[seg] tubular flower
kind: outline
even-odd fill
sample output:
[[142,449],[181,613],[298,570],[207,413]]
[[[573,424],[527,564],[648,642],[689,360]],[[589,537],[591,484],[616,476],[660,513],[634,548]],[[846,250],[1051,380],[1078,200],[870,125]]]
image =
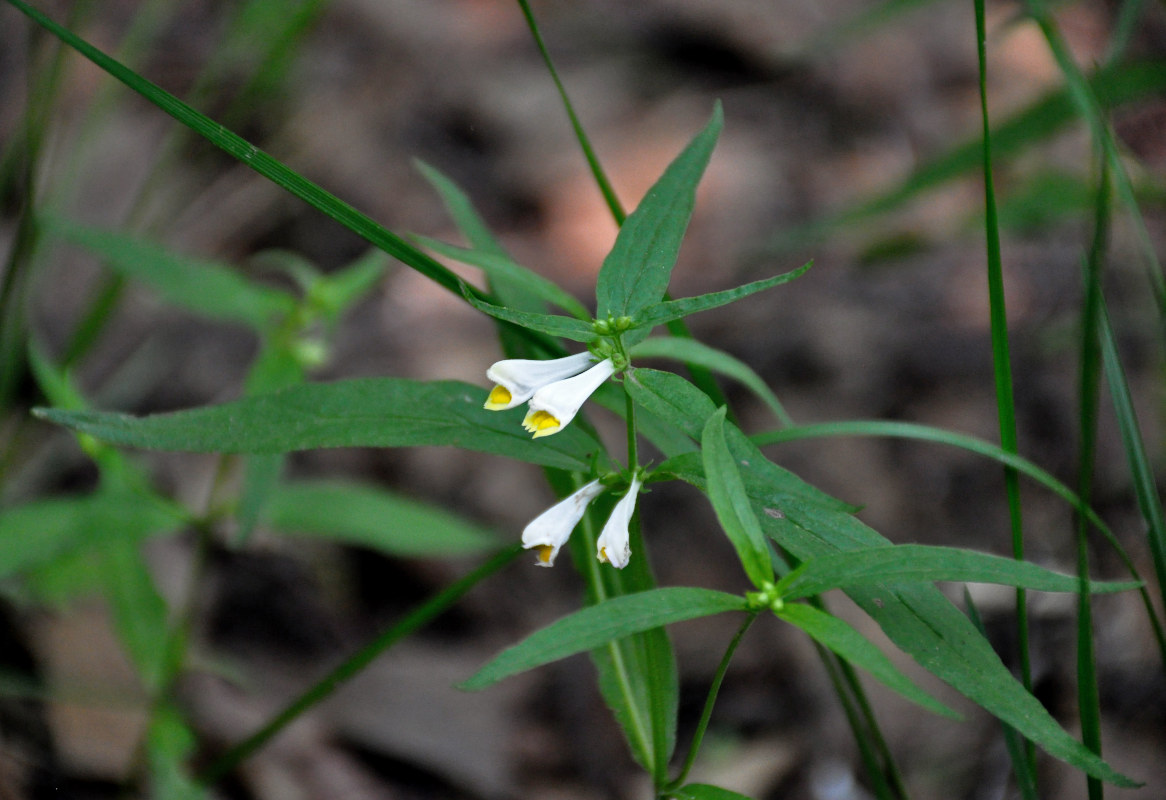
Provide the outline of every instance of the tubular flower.
[[597,557],[600,562],[607,562],[620,569],[626,566],[630,559],[629,527],[634,510],[641,483],[638,475],[634,475],[627,493],[616,504],[597,541]]
[[557,433],[572,420],[588,397],[616,371],[612,359],[608,358],[598,363],[580,374],[542,386],[536,390],[530,399],[529,410],[522,423],[524,428],[536,438]]
[[530,399],[538,389],[578,374],[586,369],[593,361],[591,353],[583,352],[578,354],[557,359],[543,360],[509,359],[496,362],[487,371],[487,378],[496,384],[490,393],[483,407],[490,410],[504,410],[512,408]]
[[545,511],[526,526],[522,535],[522,544],[525,549],[537,548],[537,565],[551,568],[560,549],[566,542],[583,515],[588,504],[596,497],[603,492],[605,487],[597,480],[587,484],[569,496]]

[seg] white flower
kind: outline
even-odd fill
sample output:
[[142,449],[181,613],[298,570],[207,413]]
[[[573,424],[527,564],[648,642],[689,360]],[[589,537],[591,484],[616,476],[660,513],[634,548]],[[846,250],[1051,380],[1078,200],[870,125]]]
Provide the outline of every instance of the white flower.
[[578,374],[587,368],[593,359],[589,352],[582,353],[558,359],[544,360],[509,359],[496,362],[487,371],[487,378],[496,383],[483,407],[490,410],[506,410],[527,401],[539,388]]
[[638,475],[634,475],[627,493],[616,504],[597,541],[597,557],[600,562],[607,562],[620,569],[626,566],[630,559],[629,527],[634,510],[641,483]]
[[523,421],[524,428],[536,438],[557,433],[571,421],[588,397],[616,371],[612,359],[608,358],[596,364],[586,371],[573,377],[547,384],[536,390],[530,399],[529,410]]
[[552,567],[559,550],[566,542],[583,515],[588,504],[596,497],[604,491],[604,486],[597,479],[587,484],[569,496],[545,511],[526,526],[522,535],[522,542],[524,549],[537,548],[538,566]]

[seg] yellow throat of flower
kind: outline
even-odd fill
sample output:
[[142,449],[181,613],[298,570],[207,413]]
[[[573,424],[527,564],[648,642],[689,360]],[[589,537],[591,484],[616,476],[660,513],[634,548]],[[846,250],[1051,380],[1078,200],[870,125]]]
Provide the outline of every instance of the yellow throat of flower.
[[540,564],[550,564],[554,549],[551,545],[539,545],[537,548],[537,559]]
[[489,410],[501,410],[506,408],[510,403],[512,399],[512,395],[510,391],[503,386],[497,385],[491,391],[483,407]]
[[523,422],[524,429],[533,434],[533,438],[537,438],[555,433],[562,427],[559,420],[544,410],[539,410],[531,412],[527,415]]

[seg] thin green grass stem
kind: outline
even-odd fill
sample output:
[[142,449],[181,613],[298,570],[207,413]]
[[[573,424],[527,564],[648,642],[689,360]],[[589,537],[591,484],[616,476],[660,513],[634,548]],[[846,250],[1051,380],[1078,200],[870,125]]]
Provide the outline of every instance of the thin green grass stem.
[[617,225],[622,225],[627,215],[602,167],[555,67],[528,2],[524,0],[517,0],[550,76],[555,85],[570,123],[590,168],[595,181]]
[[515,545],[502,551],[419,606],[333,670],[275,716],[259,730],[232,748],[208,767],[198,778],[199,783],[206,786],[214,785],[303,713],[326,698],[395,644],[416,631],[445,611],[479,583],[509,564],[524,551],[520,545]]
[[[1087,504],[1091,499],[1095,461],[1101,372],[1101,362],[1097,323],[1100,306],[1101,278],[1107,247],[1110,213],[1110,186],[1107,161],[1101,156],[1095,210],[1093,239],[1086,263],[1080,338],[1078,401],[1079,432],[1077,494]],[[1092,597],[1087,588],[1090,563],[1088,544],[1089,521],[1082,514],[1076,514],[1077,544],[1077,572],[1082,583],[1077,599],[1077,694],[1083,744],[1096,754],[1101,755],[1100,702],[1093,633],[1093,614]],[[1102,800],[1104,793],[1102,781],[1086,775],[1088,800]]]
[[748,614],[730,642],[719,664],[709,689],[701,715],[694,731],[692,741],[684,762],[676,778],[668,785],[667,790],[674,790],[684,784],[698,756],[704,735],[707,729],[718,694],[729,665],[742,638],[759,616],[759,610]]
[[[975,0],[979,92],[982,127],[982,149],[985,211],[985,224],[991,334],[1001,445],[1007,452],[1018,453],[1018,447],[1004,288],[1000,240],[992,167],[991,130],[988,111],[986,75],[987,71],[984,0]],[[1033,688],[1026,590],[1019,587],[1016,591],[1016,620],[1018,665],[1023,686],[1030,692]],[[1015,559],[1023,561],[1025,552],[1018,472],[1013,467],[1005,467],[1005,485],[1008,503],[1012,542],[1012,552]],[[1030,742],[1025,745],[1030,765],[1035,764],[1035,746]]]
[[884,773],[883,765],[869,735],[868,720],[864,716],[850,690],[851,684],[844,678],[841,668],[841,660],[821,644],[814,642],[814,647],[825,670],[849,724],[864,768],[878,800],[906,800],[906,796],[895,792]]
[[[496,298],[464,282],[452,271],[352,206],[333,195],[246,140],[217,123],[139,75],[21,0],[6,0],[36,23],[185,126],[231,156],[287,191],[338,222],[351,231],[460,298],[468,293],[486,302],[497,304]],[[550,353],[560,353],[562,346],[546,337],[523,328],[516,328],[522,335],[535,340]]]
[[[1037,24],[1065,80],[1070,95],[1087,126],[1098,150],[1103,153],[1108,163],[1117,197],[1125,208],[1133,225],[1160,315],[1166,321],[1166,283],[1154,244],[1134,192],[1133,187],[1113,134],[1107,122],[1097,95],[1077,63],[1055,20],[1043,0],[1025,0],[1025,7],[1029,15]],[[1132,21],[1119,20],[1125,26],[1133,25]],[[1137,8],[1130,12],[1136,16]]]

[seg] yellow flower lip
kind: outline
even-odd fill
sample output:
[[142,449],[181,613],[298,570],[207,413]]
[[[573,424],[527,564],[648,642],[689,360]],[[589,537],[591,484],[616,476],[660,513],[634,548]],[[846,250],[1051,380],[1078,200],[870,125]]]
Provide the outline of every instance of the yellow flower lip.
[[573,420],[582,405],[599,386],[616,372],[612,359],[608,358],[593,365],[582,373],[548,384],[535,391],[529,402],[529,410],[523,422],[524,428],[536,438],[557,433]]
[[588,351],[569,356],[551,360],[507,359],[496,362],[486,371],[487,379],[495,384],[484,404],[484,408],[495,411],[507,410],[526,402],[539,389],[579,374],[587,369],[595,361]]
[[536,438],[553,434],[559,431],[562,426],[559,420],[545,410],[531,410],[524,419],[523,427]]
[[496,385],[491,391],[483,407],[489,410],[503,410],[511,407],[512,399],[512,393],[505,387],[501,385]]

